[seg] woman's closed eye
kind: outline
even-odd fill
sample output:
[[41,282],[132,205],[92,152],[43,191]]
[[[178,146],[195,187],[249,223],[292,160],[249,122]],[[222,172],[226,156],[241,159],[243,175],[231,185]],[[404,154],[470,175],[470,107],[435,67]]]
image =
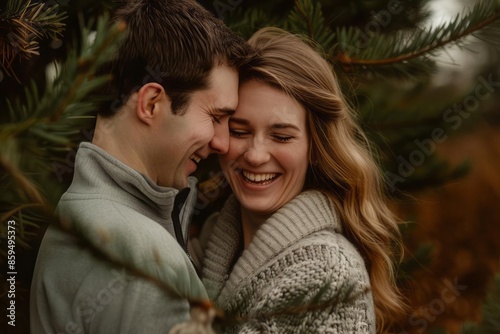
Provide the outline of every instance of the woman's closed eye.
[[[230,127],[229,132],[231,137],[238,138],[243,138],[249,134],[249,132],[245,130],[231,129]],[[270,137],[274,140],[278,142],[288,142],[294,138],[293,136],[285,135],[271,134]]]
[[247,132],[249,131],[241,130],[232,129],[230,127],[229,132],[231,137],[240,138],[241,138],[249,133]]
[[272,135],[273,139],[279,142],[288,142],[292,139],[294,138],[292,136],[278,135]]

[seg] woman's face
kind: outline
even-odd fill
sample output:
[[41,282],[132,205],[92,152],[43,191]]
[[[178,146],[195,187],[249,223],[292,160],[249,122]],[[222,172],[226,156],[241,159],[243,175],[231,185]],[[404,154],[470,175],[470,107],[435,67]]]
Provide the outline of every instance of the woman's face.
[[220,156],[221,166],[229,181],[234,193],[244,209],[251,213],[267,215],[273,213],[300,193],[304,185],[308,166],[309,135],[306,126],[306,111],[298,102],[279,90],[252,79],[239,87],[239,103],[236,111],[229,121],[230,140],[228,154]]

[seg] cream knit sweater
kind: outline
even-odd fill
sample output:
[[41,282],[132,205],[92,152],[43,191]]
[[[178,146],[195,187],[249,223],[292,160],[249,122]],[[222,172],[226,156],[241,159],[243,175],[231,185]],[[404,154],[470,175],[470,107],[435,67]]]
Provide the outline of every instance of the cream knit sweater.
[[[249,316],[248,320],[224,325],[218,330],[224,333],[375,333],[374,305],[369,287],[369,279],[363,259],[355,248],[341,233],[341,225],[330,200],[319,191],[307,191],[302,193],[271,216],[256,233],[249,247],[242,252],[242,235],[239,205],[234,196],[230,198],[221,212],[212,218],[206,228],[213,229],[207,245],[203,262],[203,280],[210,298],[228,315]],[[291,306],[316,305],[333,300],[335,296],[345,297],[345,292],[348,285],[354,289],[347,301],[342,301],[331,307],[297,313],[287,313]],[[268,316],[273,312],[283,313],[273,316]],[[313,299],[321,294],[320,300]]]

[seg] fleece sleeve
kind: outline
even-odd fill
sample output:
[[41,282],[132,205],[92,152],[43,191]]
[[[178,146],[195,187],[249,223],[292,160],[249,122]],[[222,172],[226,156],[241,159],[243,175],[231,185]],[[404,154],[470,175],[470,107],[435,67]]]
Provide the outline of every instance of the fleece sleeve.
[[88,321],[88,333],[105,333],[128,334],[140,333],[163,334],[168,332],[173,325],[182,322],[187,321],[189,317],[189,305],[187,301],[176,297],[160,289],[154,284],[139,278],[134,278],[124,287],[122,292],[119,292],[119,287],[115,290],[116,294],[111,302],[107,305],[103,305],[101,312],[96,312],[94,317],[82,318],[82,321]]

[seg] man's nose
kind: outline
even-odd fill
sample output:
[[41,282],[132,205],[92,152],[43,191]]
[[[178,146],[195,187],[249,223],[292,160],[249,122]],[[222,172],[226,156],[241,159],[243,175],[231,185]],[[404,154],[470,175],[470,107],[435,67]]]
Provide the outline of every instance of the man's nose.
[[209,146],[211,153],[224,154],[228,153],[229,143],[229,130],[227,122],[215,127],[215,131],[214,136],[210,142]]

